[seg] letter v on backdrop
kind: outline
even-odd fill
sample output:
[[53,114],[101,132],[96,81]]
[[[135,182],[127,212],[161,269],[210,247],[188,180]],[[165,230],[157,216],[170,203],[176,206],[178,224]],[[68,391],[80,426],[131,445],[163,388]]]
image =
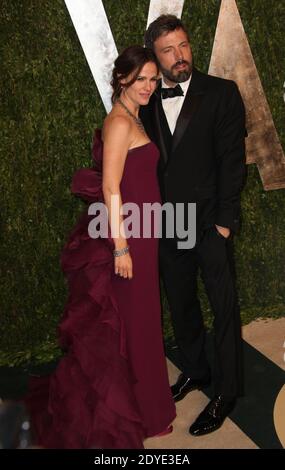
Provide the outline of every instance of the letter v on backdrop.
[[[264,190],[285,188],[285,157],[262,86],[242,23],[235,0],[222,0],[209,70],[210,74],[235,80],[238,84],[246,106],[248,135],[247,142],[247,163],[256,163],[259,170]],[[107,113],[111,107],[111,94],[110,79],[112,66],[118,54],[116,46],[102,0],[65,0],[65,2],[96,84]],[[147,25],[162,13],[171,13],[181,17],[184,4],[184,0],[150,0]]]

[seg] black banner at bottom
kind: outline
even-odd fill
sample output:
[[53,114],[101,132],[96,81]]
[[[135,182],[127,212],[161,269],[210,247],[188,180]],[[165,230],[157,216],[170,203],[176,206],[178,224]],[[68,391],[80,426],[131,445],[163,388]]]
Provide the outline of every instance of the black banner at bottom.
[[142,450],[100,450],[96,449],[82,450],[58,450],[36,449],[27,449],[23,450],[0,450],[0,464],[1,468],[9,468],[3,465],[12,466],[15,464],[21,464],[21,468],[49,468],[57,464],[62,464],[66,465],[68,469],[95,468],[97,466],[109,468],[114,467],[120,469],[127,468],[131,468],[137,465],[176,465],[174,466],[186,465],[190,468],[200,468],[208,464],[212,467],[216,464],[220,466],[224,464],[228,467],[231,465],[241,464],[252,465],[268,463],[272,465],[273,459],[275,464],[277,459],[282,459],[284,462],[284,450],[226,450],[178,449],[172,450],[168,449]]

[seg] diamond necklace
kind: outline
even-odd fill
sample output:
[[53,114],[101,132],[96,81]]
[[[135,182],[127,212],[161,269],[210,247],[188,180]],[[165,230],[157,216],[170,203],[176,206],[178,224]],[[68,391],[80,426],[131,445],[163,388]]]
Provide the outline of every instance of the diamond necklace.
[[146,134],[143,123],[142,123],[141,119],[136,117],[127,107],[121,100],[120,98],[117,98],[117,102],[122,106],[130,117],[134,120],[140,131],[144,134]]

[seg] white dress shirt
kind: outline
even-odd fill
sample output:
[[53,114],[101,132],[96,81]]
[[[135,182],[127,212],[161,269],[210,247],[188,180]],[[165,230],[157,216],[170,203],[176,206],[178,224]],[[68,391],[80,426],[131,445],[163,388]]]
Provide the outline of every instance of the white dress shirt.
[[[175,129],[177,120],[179,115],[186,95],[191,80],[192,74],[187,81],[179,83],[183,91],[184,96],[177,96],[175,97],[162,99],[162,105],[166,116],[170,131],[173,135]],[[170,88],[165,82],[163,78],[161,84],[162,88]]]

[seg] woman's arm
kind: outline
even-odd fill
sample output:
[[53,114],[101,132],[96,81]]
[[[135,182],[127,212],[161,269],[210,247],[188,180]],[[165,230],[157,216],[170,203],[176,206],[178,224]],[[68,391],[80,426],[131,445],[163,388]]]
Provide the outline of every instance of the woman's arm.
[[[123,216],[120,215],[122,204],[120,189],[120,184],[123,174],[126,157],[131,144],[130,137],[131,124],[128,119],[121,116],[116,116],[108,120],[104,126],[104,140],[103,163],[103,179],[102,186],[104,198],[108,211],[108,215],[112,236],[115,246],[115,250],[121,250],[128,246],[123,229]],[[132,278],[132,262],[130,252],[123,255],[115,257],[115,273],[127,278]]]

